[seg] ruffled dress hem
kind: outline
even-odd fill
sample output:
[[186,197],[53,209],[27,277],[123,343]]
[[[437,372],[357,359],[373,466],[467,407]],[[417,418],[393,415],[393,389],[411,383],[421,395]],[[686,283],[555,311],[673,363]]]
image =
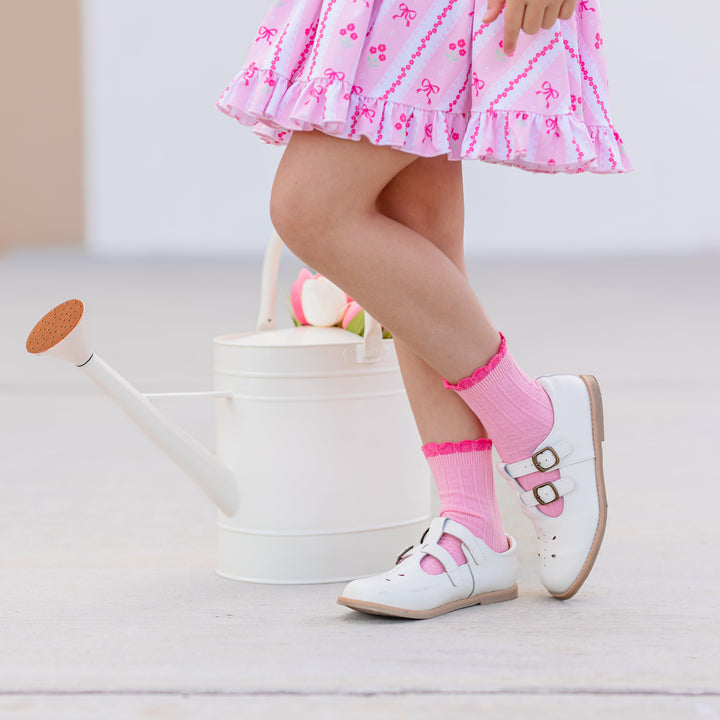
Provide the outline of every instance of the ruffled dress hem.
[[293,131],[319,130],[328,135],[353,140],[366,137],[374,144],[425,157],[446,155],[452,160],[475,159],[541,173],[621,173],[631,171],[632,167],[619,136],[611,126],[586,125],[581,117],[571,113],[557,115],[498,109],[467,113],[420,108],[364,95],[353,85],[337,75],[308,81],[298,78],[292,80],[274,71],[260,68],[253,63],[238,74],[216,104],[221,111],[249,127],[266,143],[286,146]]

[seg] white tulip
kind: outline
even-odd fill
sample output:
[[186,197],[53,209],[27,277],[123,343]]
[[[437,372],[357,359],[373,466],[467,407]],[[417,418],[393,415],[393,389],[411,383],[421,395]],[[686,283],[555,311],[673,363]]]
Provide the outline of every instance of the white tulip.
[[323,276],[306,280],[302,286],[301,297],[303,314],[310,325],[322,327],[330,327],[336,325],[341,321],[347,305],[347,299],[345,293]]

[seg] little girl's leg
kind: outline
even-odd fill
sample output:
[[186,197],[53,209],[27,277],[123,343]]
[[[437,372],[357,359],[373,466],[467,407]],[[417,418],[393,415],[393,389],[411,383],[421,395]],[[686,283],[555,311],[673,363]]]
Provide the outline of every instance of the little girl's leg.
[[[441,498],[440,516],[449,518],[461,524],[498,553],[508,549],[495,491],[491,444],[479,419],[457,395],[446,390],[441,377],[406,345],[396,339],[395,345],[407,393],[424,446],[424,451]],[[434,244],[465,275],[464,248],[464,207],[462,165],[442,157],[418,159],[402,171],[385,187],[378,199],[377,208],[388,217],[414,230]],[[466,563],[461,541],[453,535],[444,534],[437,543],[448,551],[458,565]],[[444,572],[444,566],[432,556],[425,556],[421,562],[422,571],[434,575]]]
[[462,272],[447,256],[425,237],[405,225],[382,214],[377,205],[379,195],[395,176],[415,161],[416,157],[385,147],[376,147],[364,139],[357,142],[334,138],[318,132],[298,132],[293,135],[278,169],[271,199],[271,216],[276,229],[289,247],[298,257],[341,287],[439,374],[456,381],[472,373],[478,365],[489,361],[500,347],[500,337]]
[[[478,392],[448,393],[441,389],[437,373],[400,341],[395,342],[410,403],[424,443],[456,443],[489,436],[477,417],[486,417],[503,457],[509,462],[527,457],[548,434],[553,424],[553,411],[546,393],[535,380],[525,375],[514,363],[504,344],[501,355],[503,360],[485,382]],[[429,240],[465,274],[463,239],[464,233],[464,202],[461,164],[439,157],[416,160],[396,176],[383,191],[378,200],[378,208],[387,216],[414,230]],[[497,550],[504,544],[501,524],[491,522],[489,534],[484,523],[485,508],[477,508],[478,522],[472,523],[472,506],[478,506],[478,498],[459,502],[462,495],[452,482],[445,494],[452,494],[455,499],[442,505],[455,508],[453,519],[463,523],[459,508],[466,506],[471,513],[467,526]],[[525,490],[530,490],[537,485],[556,481],[561,475],[557,471],[544,474],[532,473],[518,479]],[[559,516],[565,503],[559,499],[538,508],[538,512],[553,517]],[[429,457],[430,465],[447,464],[448,458]],[[462,555],[459,548],[448,548],[457,561]],[[444,485],[437,468],[434,473],[439,486]],[[493,535],[493,526],[498,526],[501,530]]]
[[[378,198],[377,207],[382,214],[420,234],[442,252],[465,277],[464,242],[464,208],[462,163],[449,161],[444,157],[418,158],[395,177],[383,190]],[[477,417],[455,393],[446,392],[441,376],[401,340],[395,339],[395,345],[404,382],[419,432],[423,443],[459,443],[465,440],[488,437]]]

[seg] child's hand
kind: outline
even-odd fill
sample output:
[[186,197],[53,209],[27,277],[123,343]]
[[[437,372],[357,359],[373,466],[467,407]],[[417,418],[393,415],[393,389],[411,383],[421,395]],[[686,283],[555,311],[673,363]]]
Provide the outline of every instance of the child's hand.
[[578,4],[578,0],[489,0],[487,10],[482,22],[489,23],[496,21],[505,6],[505,29],[503,43],[503,50],[507,56],[511,56],[515,50],[520,31],[530,35],[536,34],[541,28],[548,29],[552,27],[558,19],[567,20],[571,18]]

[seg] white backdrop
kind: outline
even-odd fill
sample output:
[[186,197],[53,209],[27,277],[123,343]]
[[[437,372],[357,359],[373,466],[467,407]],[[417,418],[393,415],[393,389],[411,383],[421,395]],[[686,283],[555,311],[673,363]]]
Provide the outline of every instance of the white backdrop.
[[[270,0],[83,0],[86,103],[86,169],[87,245],[97,254],[255,255],[263,251],[270,229],[267,210],[271,181],[282,151],[259,142],[253,134],[215,109],[215,100],[240,67]],[[714,127],[720,114],[715,40],[711,34],[720,21],[720,4],[715,0],[695,0],[692,13],[672,0],[606,0],[602,3],[613,117],[637,170],[626,176],[542,176],[480,163],[465,163],[469,256],[646,253],[720,249],[715,171],[717,133]]]

